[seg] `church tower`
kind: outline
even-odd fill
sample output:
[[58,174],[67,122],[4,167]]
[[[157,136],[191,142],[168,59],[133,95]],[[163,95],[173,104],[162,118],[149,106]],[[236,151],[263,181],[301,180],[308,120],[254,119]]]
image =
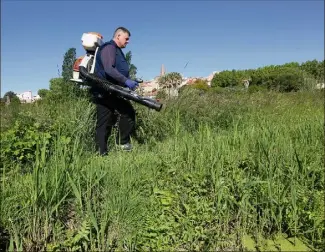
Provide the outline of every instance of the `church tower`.
[[161,76],[165,75],[165,68],[163,64],[162,64],[161,68],[160,75]]

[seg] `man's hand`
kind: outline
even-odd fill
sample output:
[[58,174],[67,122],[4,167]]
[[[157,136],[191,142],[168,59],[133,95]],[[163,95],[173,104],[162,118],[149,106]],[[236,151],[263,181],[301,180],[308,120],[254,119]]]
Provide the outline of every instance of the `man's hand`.
[[139,83],[135,81],[128,79],[127,81],[126,79],[125,85],[131,89],[132,90],[133,90],[137,87]]

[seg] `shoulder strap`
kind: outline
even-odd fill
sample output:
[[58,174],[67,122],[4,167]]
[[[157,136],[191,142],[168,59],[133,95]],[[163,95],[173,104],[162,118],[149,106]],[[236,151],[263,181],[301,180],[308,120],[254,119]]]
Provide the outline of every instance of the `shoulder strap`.
[[[105,43],[101,45],[98,51],[98,52],[100,55],[101,56],[101,51],[105,46],[109,45],[113,45],[115,49],[115,58],[114,67],[116,64],[117,48],[115,44],[113,43],[111,42],[113,41],[108,41],[110,42],[105,42]],[[101,65],[102,63],[101,57],[100,56],[100,59]]]

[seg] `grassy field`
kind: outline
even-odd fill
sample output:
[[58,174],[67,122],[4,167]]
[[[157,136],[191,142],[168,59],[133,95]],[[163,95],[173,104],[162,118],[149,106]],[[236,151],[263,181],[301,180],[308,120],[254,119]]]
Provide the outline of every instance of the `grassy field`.
[[[165,109],[160,113],[138,106],[138,135],[134,141],[135,149],[130,153],[120,152],[113,147],[108,157],[103,158],[92,153],[93,108],[85,99],[53,105],[52,103],[28,106],[24,109],[29,118],[34,118],[32,132],[35,137],[35,124],[47,126],[37,138],[39,142],[33,155],[25,151],[21,159],[31,156],[32,161],[23,166],[16,162],[2,162],[1,179],[1,203],[0,222],[2,241],[12,249],[22,250],[73,251],[77,250],[98,251],[205,251],[264,250],[301,251],[324,250],[324,101],[322,92],[306,92],[288,93],[264,92],[250,93],[240,91],[200,94],[193,92],[183,94],[178,100],[169,101]],[[29,121],[18,112],[15,117],[9,109],[4,114],[7,124],[14,125],[15,118],[23,118],[21,122]],[[8,133],[3,142],[6,153],[16,153],[8,143],[16,140]],[[21,132],[19,124],[14,130]]]

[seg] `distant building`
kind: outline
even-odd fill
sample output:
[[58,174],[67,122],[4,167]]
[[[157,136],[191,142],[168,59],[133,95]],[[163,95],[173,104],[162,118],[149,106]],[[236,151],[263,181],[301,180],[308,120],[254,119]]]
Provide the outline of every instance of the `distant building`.
[[37,100],[41,99],[42,98],[38,95],[34,96],[32,95],[32,91],[28,91],[18,94],[17,95],[17,96],[19,99],[21,103],[32,103],[36,101]]
[[165,75],[166,71],[164,65],[162,64],[160,71],[160,75],[156,76],[154,79],[148,81],[144,81],[144,82],[140,84],[140,89],[143,94],[147,96],[154,96],[156,95],[158,90],[159,90],[159,85],[158,81],[161,76]]
[[[149,96],[155,96],[157,92],[160,88],[158,82],[159,78],[167,73],[164,65],[162,64],[160,71],[160,75],[158,76],[157,76],[151,80],[147,81],[145,81],[141,84],[140,85],[140,89],[143,93],[144,95]],[[190,85],[194,83],[197,79],[207,80],[208,85],[211,86],[211,82],[215,74],[220,73],[216,71],[214,71],[207,77],[182,77],[183,79],[181,84],[179,87],[185,86],[186,85]]]
[[26,102],[30,101],[31,103],[32,97],[32,91],[28,91],[18,94],[17,95],[17,96],[21,102]]

